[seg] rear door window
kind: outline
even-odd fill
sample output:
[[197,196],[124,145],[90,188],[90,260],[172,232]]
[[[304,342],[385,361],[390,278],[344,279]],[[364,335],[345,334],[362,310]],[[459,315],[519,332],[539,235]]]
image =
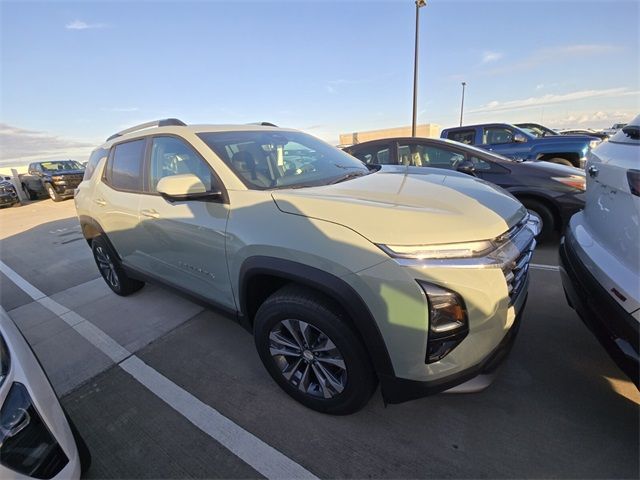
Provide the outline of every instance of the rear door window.
[[376,144],[376,145],[355,150],[352,154],[354,156],[367,164],[396,164],[390,154],[390,144]]
[[459,130],[451,132],[448,132],[447,137],[448,139],[462,143],[470,145],[475,145],[475,139],[476,133],[474,129],[469,130]]
[[399,145],[398,150],[400,165],[418,166],[453,169],[464,159],[464,154],[460,153],[456,151],[427,144],[423,144],[409,142]]
[[130,191],[138,192],[142,190],[142,180],[141,173],[146,143],[146,139],[141,139],[128,142],[117,144],[110,159],[110,163],[107,167],[106,178],[107,183],[117,190]]
[[108,150],[103,148],[98,148],[92,152],[88,161],[86,165],[83,180],[86,181],[91,179],[100,160],[108,155]]

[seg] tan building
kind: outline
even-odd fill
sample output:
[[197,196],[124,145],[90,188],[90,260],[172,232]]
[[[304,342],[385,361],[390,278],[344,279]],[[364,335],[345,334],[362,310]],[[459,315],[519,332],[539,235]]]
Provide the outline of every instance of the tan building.
[[[340,145],[345,146],[383,138],[396,137],[411,137],[411,126],[398,127],[385,129],[339,134]],[[416,127],[416,136],[421,137],[438,138],[442,129],[438,124],[423,124]]]

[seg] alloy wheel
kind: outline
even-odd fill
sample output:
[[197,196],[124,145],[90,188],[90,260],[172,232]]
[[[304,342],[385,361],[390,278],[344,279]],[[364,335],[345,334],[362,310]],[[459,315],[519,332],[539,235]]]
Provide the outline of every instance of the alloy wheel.
[[105,279],[113,288],[118,289],[120,285],[116,271],[113,263],[108,253],[104,250],[102,246],[97,246],[95,249],[95,257],[98,264],[99,269]]
[[287,319],[279,322],[271,329],[269,336],[269,347],[271,356],[283,376],[289,383],[300,391],[315,397],[329,399],[339,395],[347,386],[347,369],[343,356],[335,344],[326,334],[316,327],[303,321],[294,319]]

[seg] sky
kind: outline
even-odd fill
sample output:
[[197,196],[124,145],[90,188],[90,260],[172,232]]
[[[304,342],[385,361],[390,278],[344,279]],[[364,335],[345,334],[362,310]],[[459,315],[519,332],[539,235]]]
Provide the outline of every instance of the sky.
[[[411,0],[375,1],[121,1],[45,2],[0,0],[0,167],[38,159],[69,158],[85,161],[90,151],[115,131],[150,120],[175,116],[188,123],[244,123],[262,121],[300,129],[337,145],[339,134],[411,124],[415,20],[415,3]],[[640,1],[429,0],[420,10],[418,122],[454,126],[459,122],[462,81],[466,82],[464,123],[533,121],[555,128],[584,127],[601,128],[629,120],[640,112]]]

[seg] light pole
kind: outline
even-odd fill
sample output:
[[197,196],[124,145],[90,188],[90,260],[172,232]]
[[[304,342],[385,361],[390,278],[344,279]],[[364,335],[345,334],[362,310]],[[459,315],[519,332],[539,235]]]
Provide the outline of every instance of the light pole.
[[417,91],[418,69],[418,60],[419,26],[419,9],[426,5],[426,0],[415,0],[416,10],[416,17],[415,38],[414,61],[414,74],[413,97],[413,106],[412,129],[412,137],[416,136],[417,108]]
[[463,122],[464,99],[465,93],[466,81],[461,83],[462,87],[462,97],[461,101],[460,120],[460,126],[462,126]]

